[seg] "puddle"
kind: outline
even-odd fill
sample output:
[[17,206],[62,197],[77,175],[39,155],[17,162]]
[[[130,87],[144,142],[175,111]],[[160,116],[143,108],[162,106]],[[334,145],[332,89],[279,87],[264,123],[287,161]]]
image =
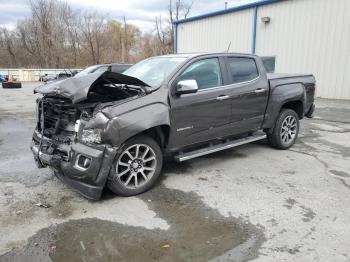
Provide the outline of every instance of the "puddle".
[[[231,217],[224,217],[215,210],[210,208],[203,203],[197,195],[176,190],[170,190],[161,185],[156,188],[138,197],[148,203],[149,208],[153,210],[170,225],[170,229],[166,230],[155,229],[151,230],[140,227],[136,227],[95,219],[89,219],[73,220],[41,230],[29,239],[27,246],[22,250],[14,250],[0,257],[0,261],[118,261],[207,261],[220,256],[220,259],[225,259],[225,255],[236,261],[244,261],[257,257],[259,248],[264,240],[263,230],[254,226],[243,220]],[[109,199],[99,202],[102,206]]]

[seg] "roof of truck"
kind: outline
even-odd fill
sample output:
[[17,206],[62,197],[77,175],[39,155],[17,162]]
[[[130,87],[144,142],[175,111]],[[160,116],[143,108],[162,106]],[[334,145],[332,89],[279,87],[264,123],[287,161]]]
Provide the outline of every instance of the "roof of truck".
[[163,55],[159,57],[167,57],[171,58],[175,57],[184,58],[190,58],[199,56],[210,55],[226,55],[243,56],[252,56],[256,57],[258,56],[253,54],[247,53],[242,53],[224,52],[212,52],[214,53],[208,52],[195,52],[191,53],[185,53],[173,54]]

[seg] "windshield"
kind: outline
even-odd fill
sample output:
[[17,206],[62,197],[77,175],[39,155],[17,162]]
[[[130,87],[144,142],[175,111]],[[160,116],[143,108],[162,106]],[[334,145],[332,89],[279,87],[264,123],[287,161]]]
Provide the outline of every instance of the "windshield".
[[175,69],[178,66],[188,58],[184,57],[155,57],[153,58],[147,59],[140,62],[123,72],[123,74],[131,76],[139,79],[147,84],[153,88],[159,87],[164,81]]
[[87,75],[91,73],[98,72],[103,72],[108,70],[108,65],[102,65],[104,66],[98,65],[95,65],[88,67],[83,70],[74,76],[78,76],[78,77]]

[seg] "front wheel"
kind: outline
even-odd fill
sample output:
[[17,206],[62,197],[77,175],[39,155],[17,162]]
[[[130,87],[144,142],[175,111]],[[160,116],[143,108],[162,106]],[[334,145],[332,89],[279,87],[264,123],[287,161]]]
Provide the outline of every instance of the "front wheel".
[[162,157],[162,152],[158,144],[151,138],[147,136],[138,136],[128,140],[127,142],[120,147],[114,161],[107,183],[107,185],[111,191],[118,195],[125,196],[133,196],[144,192],[151,188],[156,182],[161,172],[163,156]]
[[271,146],[280,149],[287,149],[294,145],[298,135],[299,131],[299,118],[297,114],[294,110],[288,109],[283,109],[280,113],[273,129],[272,133],[267,135],[268,140]]

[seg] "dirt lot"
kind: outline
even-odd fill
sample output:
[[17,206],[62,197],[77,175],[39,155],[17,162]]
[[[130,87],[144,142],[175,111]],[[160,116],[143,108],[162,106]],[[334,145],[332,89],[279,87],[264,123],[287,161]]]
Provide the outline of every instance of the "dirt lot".
[[[350,102],[343,101],[317,100],[316,118],[303,120],[300,136],[297,143],[291,150],[281,151],[270,148],[265,141],[236,148],[186,162],[182,164],[166,163],[162,181],[151,191],[136,197],[125,198],[117,197],[106,190],[101,201],[95,202],[86,200],[55,178],[50,170],[36,168],[29,147],[32,131],[35,125],[33,88],[38,83],[26,83],[22,89],[12,90],[0,89],[0,261],[209,261],[243,261],[254,259],[261,261],[350,261]],[[38,207],[39,202],[48,208]]]

